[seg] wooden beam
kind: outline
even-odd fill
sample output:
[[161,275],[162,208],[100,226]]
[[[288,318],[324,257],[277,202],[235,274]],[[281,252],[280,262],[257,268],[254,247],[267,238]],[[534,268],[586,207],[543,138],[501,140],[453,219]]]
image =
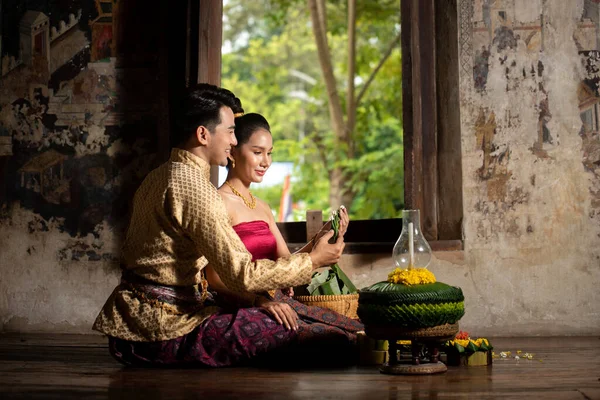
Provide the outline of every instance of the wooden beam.
[[437,161],[438,145],[437,120],[437,99],[436,86],[435,41],[436,36],[434,0],[420,0],[419,4],[420,66],[421,71],[422,123],[422,172],[423,188],[422,229],[427,240],[438,240],[438,165]]
[[458,23],[457,0],[437,0],[435,6],[436,54],[436,77],[438,105],[437,109],[438,165],[438,240],[462,239],[463,200],[462,195],[462,168],[459,95],[459,63],[456,57],[459,53],[458,42]]
[[[168,35],[170,22],[170,18],[159,18],[159,22],[157,28],[159,28],[158,39],[158,91],[161,95],[157,97],[158,106],[163,112],[157,114],[157,133],[158,137],[157,144],[157,158],[159,163],[165,162],[169,158],[170,138],[170,111],[169,84],[168,80],[169,74],[169,64]],[[160,15],[169,15],[166,2],[161,2],[159,6]]]
[[308,242],[312,237],[316,235],[323,226],[323,215],[321,210],[307,210],[306,215],[306,241]]
[[[406,209],[418,208],[423,204],[418,194],[421,191],[419,185],[420,180],[415,175],[419,168],[416,168],[415,159],[419,152],[415,150],[415,127],[420,133],[420,125],[416,124],[420,122],[420,118],[414,119],[413,110],[417,101],[417,107],[420,103],[419,91],[417,89],[416,98],[413,94],[413,86],[419,83],[418,69],[413,78],[413,66],[418,60],[418,51],[414,56],[412,50],[413,44],[413,37],[412,33],[418,26],[413,26],[413,20],[412,11],[416,8],[413,4],[414,0],[403,0],[401,3],[401,27],[402,77],[403,114],[404,168],[404,201]],[[417,57],[417,60],[413,60],[413,56]],[[418,42],[418,36],[414,39]]]
[[222,29],[223,7],[222,0],[199,0],[199,25],[198,30],[199,34],[198,47],[198,83],[202,82],[217,85],[221,85],[221,58],[222,36]]
[[186,77],[186,41],[185,35],[187,12],[187,5],[184,1],[171,4],[160,2],[157,19],[159,22],[158,27],[158,90],[160,94],[158,98],[158,106],[161,111],[157,116],[157,129],[158,139],[157,143],[158,155],[158,164],[166,161],[170,154],[170,134],[175,128],[175,120],[174,116],[177,109],[177,100],[185,87]]
[[186,50],[186,88],[191,84],[199,82],[198,78],[199,62],[199,35],[200,37],[199,23],[200,5],[199,0],[187,0],[187,13]]
[[[223,4],[222,0],[194,0],[198,2],[198,49],[197,80],[198,83],[208,83],[220,86],[221,82],[222,50],[222,32]],[[212,166],[210,172],[210,181],[217,187],[218,181],[218,167]]]
[[435,61],[435,33],[434,0],[403,0],[401,8],[403,76],[404,130],[405,196],[405,209],[420,209],[422,230],[428,240],[438,240],[437,154],[437,131]]

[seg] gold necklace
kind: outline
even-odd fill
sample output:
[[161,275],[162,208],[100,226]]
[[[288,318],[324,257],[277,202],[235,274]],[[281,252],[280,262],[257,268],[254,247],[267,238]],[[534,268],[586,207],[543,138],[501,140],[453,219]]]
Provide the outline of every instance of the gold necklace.
[[251,209],[255,209],[256,207],[256,199],[249,190],[250,199],[252,199],[249,201],[237,190],[233,187],[231,183],[227,181],[223,183],[227,184],[233,193],[235,195],[241,198],[246,206]]

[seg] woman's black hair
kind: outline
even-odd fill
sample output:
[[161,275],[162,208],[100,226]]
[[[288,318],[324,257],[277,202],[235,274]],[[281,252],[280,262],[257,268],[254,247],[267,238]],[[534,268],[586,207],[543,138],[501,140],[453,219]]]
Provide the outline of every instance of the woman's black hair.
[[177,114],[176,121],[177,128],[174,133],[172,143],[176,146],[181,144],[188,140],[191,135],[195,133],[198,126],[205,126],[210,132],[214,131],[215,127],[221,123],[220,113],[220,109],[224,106],[231,108],[234,114],[239,113],[243,113],[241,102],[231,91],[211,84],[202,83],[187,88],[179,104],[179,113]]
[[[235,134],[237,141],[237,148],[248,142],[253,133],[260,129],[264,129],[270,133],[270,126],[265,117],[257,113],[249,113],[235,118]],[[227,168],[231,168],[231,162],[229,159]]]

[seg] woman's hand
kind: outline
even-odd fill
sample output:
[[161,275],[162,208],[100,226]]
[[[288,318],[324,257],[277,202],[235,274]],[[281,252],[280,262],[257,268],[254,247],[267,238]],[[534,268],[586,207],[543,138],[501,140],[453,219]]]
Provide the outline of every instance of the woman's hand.
[[255,305],[268,311],[275,319],[278,323],[284,325],[288,330],[292,329],[297,331],[298,325],[298,318],[297,314],[288,304],[272,301],[260,295],[255,302]]
[[293,297],[294,295],[294,291],[293,287],[289,287],[289,288],[282,289],[282,293],[287,296],[289,297]]

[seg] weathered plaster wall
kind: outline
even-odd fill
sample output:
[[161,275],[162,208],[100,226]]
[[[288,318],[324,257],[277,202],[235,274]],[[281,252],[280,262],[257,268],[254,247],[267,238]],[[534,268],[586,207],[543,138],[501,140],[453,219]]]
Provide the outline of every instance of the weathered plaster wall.
[[[466,313],[461,327],[473,333],[488,335],[598,334],[600,329],[600,160],[598,70],[599,1],[509,0],[459,0],[461,123],[462,140],[465,250],[462,255],[438,253],[430,268],[441,281],[461,286],[465,294]],[[391,270],[388,257],[372,257],[360,261],[348,260],[348,264],[364,266],[353,268],[352,276],[359,286],[385,279],[385,272]]]
[[2,248],[2,277],[0,281],[0,331],[72,332],[77,333],[90,333],[90,320],[98,311],[98,305],[105,301],[107,295],[117,283],[116,266],[109,260],[92,261],[88,256],[75,260],[71,257],[63,257],[58,254],[76,242],[78,247],[84,247],[95,252],[103,251],[107,254],[116,254],[116,237],[106,223],[98,228],[99,234],[97,238],[92,233],[84,237],[74,238],[68,234],[60,232],[58,221],[43,222],[37,214],[17,206],[12,209],[10,223],[5,218],[0,233],[0,244]]

